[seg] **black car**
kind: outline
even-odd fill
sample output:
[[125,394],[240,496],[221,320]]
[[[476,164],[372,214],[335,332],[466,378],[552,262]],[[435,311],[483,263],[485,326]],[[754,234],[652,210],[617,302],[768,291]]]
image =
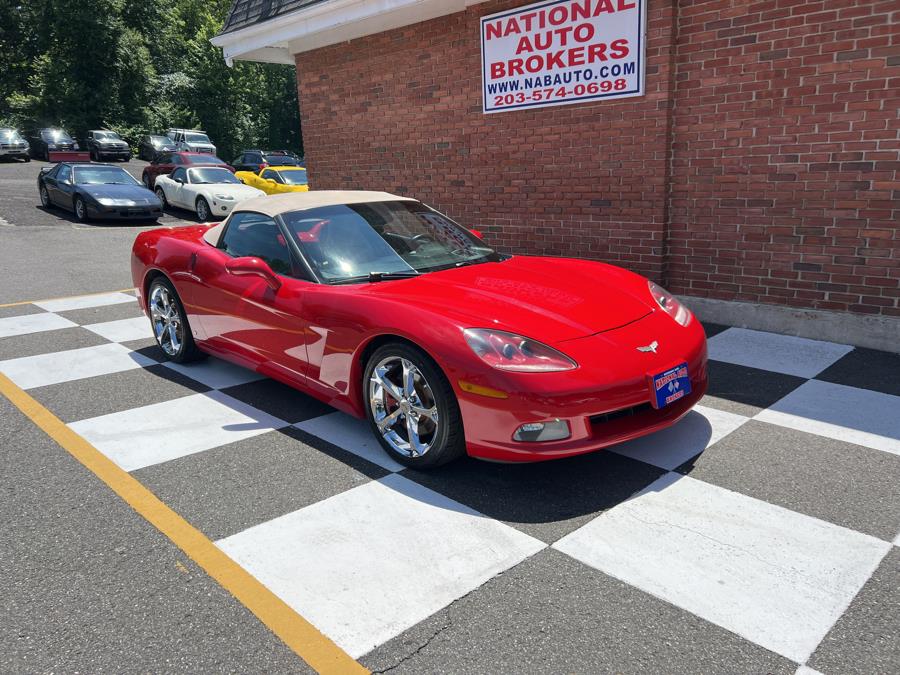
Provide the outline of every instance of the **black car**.
[[74,212],[76,219],[82,222],[92,219],[155,220],[163,215],[162,205],[154,193],[143,186],[124,169],[113,165],[82,162],[62,162],[51,167],[42,169],[37,180],[41,202],[44,207],[58,206]]
[[117,132],[106,130],[91,130],[86,133],[85,146],[89,150],[91,159],[95,161],[101,161],[105,158],[120,159],[125,161],[129,161],[132,155],[130,147],[126,141],[120,137]]
[[29,144],[19,133],[16,129],[5,127],[0,127],[0,158],[20,158],[30,162],[29,149]]
[[70,151],[79,150],[79,145],[65,130],[58,128],[41,128],[32,131],[28,134],[27,139],[29,143],[32,157],[49,161],[49,153],[52,151]]
[[240,156],[230,163],[237,171],[250,171],[255,173],[268,166],[301,166],[300,162],[295,156],[284,151],[272,151],[254,150],[244,150]]
[[144,135],[140,140],[138,147],[138,158],[148,161],[153,161],[161,154],[165,152],[174,152],[178,149],[176,143],[169,137],[165,135]]

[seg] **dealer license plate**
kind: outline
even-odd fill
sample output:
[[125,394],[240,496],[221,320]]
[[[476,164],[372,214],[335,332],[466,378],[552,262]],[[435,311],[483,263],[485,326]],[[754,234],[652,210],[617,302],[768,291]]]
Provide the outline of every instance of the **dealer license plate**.
[[655,408],[662,408],[684,397],[691,392],[691,385],[688,373],[687,363],[683,363],[652,377],[652,385]]

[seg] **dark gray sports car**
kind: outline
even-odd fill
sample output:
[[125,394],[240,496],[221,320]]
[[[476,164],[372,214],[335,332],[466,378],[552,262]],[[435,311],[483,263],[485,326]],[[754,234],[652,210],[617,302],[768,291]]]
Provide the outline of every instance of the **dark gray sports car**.
[[41,202],[44,207],[58,206],[74,212],[76,219],[83,222],[93,219],[144,220],[155,220],[163,215],[162,205],[156,195],[145,187],[122,168],[106,164],[90,163],[62,162],[54,166],[43,169],[38,177],[38,186]]

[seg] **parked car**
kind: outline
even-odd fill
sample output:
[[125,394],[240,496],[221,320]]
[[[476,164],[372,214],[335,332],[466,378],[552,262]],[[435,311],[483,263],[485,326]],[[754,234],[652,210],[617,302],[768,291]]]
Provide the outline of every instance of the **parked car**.
[[299,160],[294,156],[287,154],[283,151],[244,150],[241,155],[231,162],[236,171],[248,171],[257,173],[262,169],[268,166],[300,166]]
[[262,191],[243,184],[233,173],[224,167],[209,166],[199,167],[178,167],[171,174],[156,176],[155,192],[164,208],[169,205],[194,211],[201,221],[227,216],[236,205],[249,198],[265,195]]
[[217,150],[215,146],[204,131],[200,130],[178,129],[173,129],[167,130],[167,136],[174,141],[178,150],[183,151],[199,153],[203,153],[215,155]]
[[309,190],[306,169],[298,166],[280,166],[278,167],[266,167],[257,173],[242,171],[235,172],[237,177],[246,184],[259,189],[268,194],[280,194],[290,192],[304,192]]
[[124,169],[113,165],[81,162],[61,162],[53,166],[42,168],[37,180],[40,199],[45,208],[57,206],[73,212],[77,220],[83,222],[93,219],[143,220],[155,220],[163,215],[162,206],[155,194],[143,186]]
[[31,156],[37,159],[42,159],[50,161],[50,151],[76,151],[80,149],[78,143],[63,129],[50,127],[46,128],[35,129],[28,134],[27,139],[30,146]]
[[139,300],[165,356],[179,363],[209,354],[247,366],[369,422],[372,433],[392,459],[412,467],[431,468],[464,455],[509,462],[548,460],[591,452],[671,426],[695,405],[707,389],[707,348],[703,326],[679,300],[649,280],[624,269],[594,261],[499,254],[466,229],[414,199],[379,192],[317,191],[247,199],[224,222],[208,227],[154,229],[137,235],[130,264]]
[[167,136],[163,135],[144,135],[140,140],[138,147],[138,157],[143,160],[152,161],[158,157],[161,153],[177,151],[177,146],[173,140]]
[[156,176],[170,173],[180,166],[223,166],[233,172],[233,168],[217,157],[208,154],[177,152],[165,152],[160,154],[148,165],[142,170],[142,182],[150,189],[154,189]]
[[7,127],[0,127],[0,158],[18,158],[26,161],[30,161],[29,144],[16,129]]
[[90,153],[91,160],[97,161],[101,161],[105,158],[118,159],[129,162],[132,156],[130,145],[116,132],[107,130],[89,130],[86,135],[85,142],[85,146]]

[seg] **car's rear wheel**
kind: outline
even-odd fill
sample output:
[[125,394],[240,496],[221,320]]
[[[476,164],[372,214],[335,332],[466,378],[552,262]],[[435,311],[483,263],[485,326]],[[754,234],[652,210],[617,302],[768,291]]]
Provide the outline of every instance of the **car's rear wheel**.
[[143,172],[141,179],[145,187],[150,188],[150,182],[147,174]]
[[45,185],[41,185],[39,191],[41,203],[44,208],[48,208],[51,206],[48,191]]
[[199,221],[205,221],[209,220],[211,212],[209,205],[205,198],[199,197],[196,202],[196,211]]
[[164,191],[161,187],[157,187],[155,192],[162,205],[163,209],[168,208],[168,203]]
[[377,349],[368,360],[363,379],[366,413],[374,433],[382,446],[393,459],[407,466],[425,469],[442,465],[465,454],[465,441],[459,407],[451,386],[437,364],[420,350],[410,345],[398,342],[387,344]]
[[153,333],[159,347],[171,361],[184,363],[202,359],[206,355],[197,348],[182,304],[170,281],[162,276],[152,282],[148,292],[148,305]]
[[88,214],[86,205],[84,201],[80,196],[76,196],[74,202],[74,211],[76,219],[80,222],[88,222]]

